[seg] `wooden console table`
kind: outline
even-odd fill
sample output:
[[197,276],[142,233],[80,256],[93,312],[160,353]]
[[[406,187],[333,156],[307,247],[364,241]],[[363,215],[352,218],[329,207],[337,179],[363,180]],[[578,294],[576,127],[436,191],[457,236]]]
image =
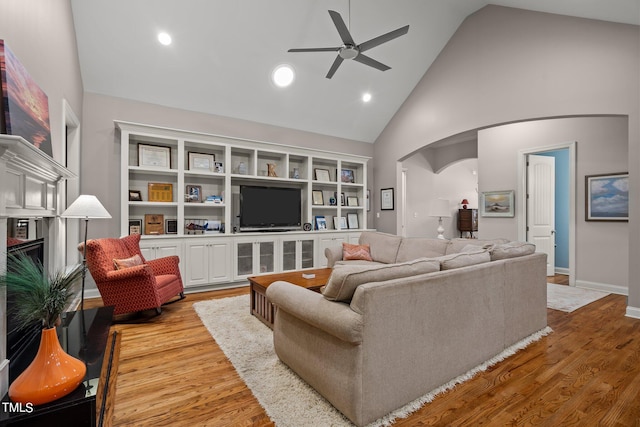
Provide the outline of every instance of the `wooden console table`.
[[[277,281],[286,281],[291,283],[314,291],[319,292],[321,287],[327,283],[333,268],[322,268],[320,269],[315,269],[295,271],[283,273],[269,274],[249,277],[250,289],[250,312],[269,327],[273,328],[275,309],[266,296],[266,290],[269,285]],[[302,276],[304,274],[315,274],[315,278],[307,279]]]
[[[82,383],[70,394],[50,403],[33,407],[31,411],[23,407],[10,406],[10,399],[6,394],[0,403],[0,427],[9,426],[26,426],[30,427],[68,425],[93,427],[111,426],[111,422],[120,347],[120,333],[111,330],[114,307],[101,307],[87,310],[64,313],[62,323],[58,328],[58,337],[63,348],[71,355],[85,362],[87,369],[86,375]],[[10,377],[15,378],[30,364],[39,347],[39,336],[25,352],[25,354],[11,370]]]

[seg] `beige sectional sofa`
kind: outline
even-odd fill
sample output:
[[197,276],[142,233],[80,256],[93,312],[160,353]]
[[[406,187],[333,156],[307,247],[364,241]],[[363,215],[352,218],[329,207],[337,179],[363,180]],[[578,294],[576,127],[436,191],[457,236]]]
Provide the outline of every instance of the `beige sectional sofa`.
[[[277,308],[274,326],[274,347],[279,358],[354,423],[363,426],[412,401],[500,353],[506,348],[547,326],[546,297],[546,254],[532,253],[532,247],[527,244],[510,242],[488,245],[484,242],[465,240],[429,242],[365,231],[360,242],[369,242],[372,260],[364,264],[336,265],[323,295],[286,282],[276,282],[267,288],[267,297]],[[338,257],[332,248],[326,255]]]

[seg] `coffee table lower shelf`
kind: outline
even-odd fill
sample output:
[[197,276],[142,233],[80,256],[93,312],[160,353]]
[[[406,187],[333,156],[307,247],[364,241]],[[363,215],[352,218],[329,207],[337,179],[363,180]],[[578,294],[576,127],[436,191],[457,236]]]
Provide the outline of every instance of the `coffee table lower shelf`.
[[[305,270],[248,277],[250,288],[250,313],[260,320],[272,329],[275,316],[275,307],[268,299],[266,295],[266,290],[269,285],[277,281],[286,281],[316,292],[320,292],[320,288],[326,284],[331,273],[332,268],[323,268],[319,269]],[[308,279],[304,278],[301,274],[315,274],[314,278]]]

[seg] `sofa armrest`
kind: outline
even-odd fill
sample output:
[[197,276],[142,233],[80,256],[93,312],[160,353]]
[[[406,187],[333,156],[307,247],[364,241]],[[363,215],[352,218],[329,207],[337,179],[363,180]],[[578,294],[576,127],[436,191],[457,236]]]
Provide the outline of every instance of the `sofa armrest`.
[[172,274],[179,275],[179,257],[174,255],[150,260],[146,260],[147,265],[150,267],[154,275],[161,275]]
[[325,255],[327,259],[327,267],[333,268],[336,262],[342,260],[343,256],[343,251],[342,246],[336,246],[330,247],[325,248]]
[[346,342],[353,344],[358,344],[362,343],[363,325],[362,316],[355,312],[346,304],[327,300],[320,294],[290,283],[282,281],[278,281],[271,284],[266,290],[266,294],[270,302],[276,306],[278,310],[283,310],[304,322],[320,329]]

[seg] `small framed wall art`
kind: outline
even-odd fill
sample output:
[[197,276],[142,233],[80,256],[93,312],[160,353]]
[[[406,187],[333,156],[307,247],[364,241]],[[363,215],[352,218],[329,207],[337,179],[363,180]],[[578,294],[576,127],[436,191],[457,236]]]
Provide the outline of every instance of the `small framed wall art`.
[[177,234],[177,220],[175,219],[166,219],[165,222],[165,233],[168,234]]
[[351,229],[357,229],[359,228],[358,219],[358,215],[355,213],[349,213],[348,215],[347,213],[347,218],[348,228]]
[[326,218],[323,216],[315,216],[315,229],[318,230],[326,230],[327,228]]
[[394,210],[394,189],[392,188],[388,188],[384,189],[381,189],[381,210]]
[[629,221],[629,198],[628,181],[629,173],[620,173],[593,175],[585,176],[585,221]]
[[347,206],[353,207],[357,207],[359,206],[358,202],[358,198],[355,196],[348,196],[347,199]]
[[506,191],[496,191],[482,192],[480,204],[480,212],[482,217],[514,217],[515,212],[514,195],[514,190],[508,190]]

